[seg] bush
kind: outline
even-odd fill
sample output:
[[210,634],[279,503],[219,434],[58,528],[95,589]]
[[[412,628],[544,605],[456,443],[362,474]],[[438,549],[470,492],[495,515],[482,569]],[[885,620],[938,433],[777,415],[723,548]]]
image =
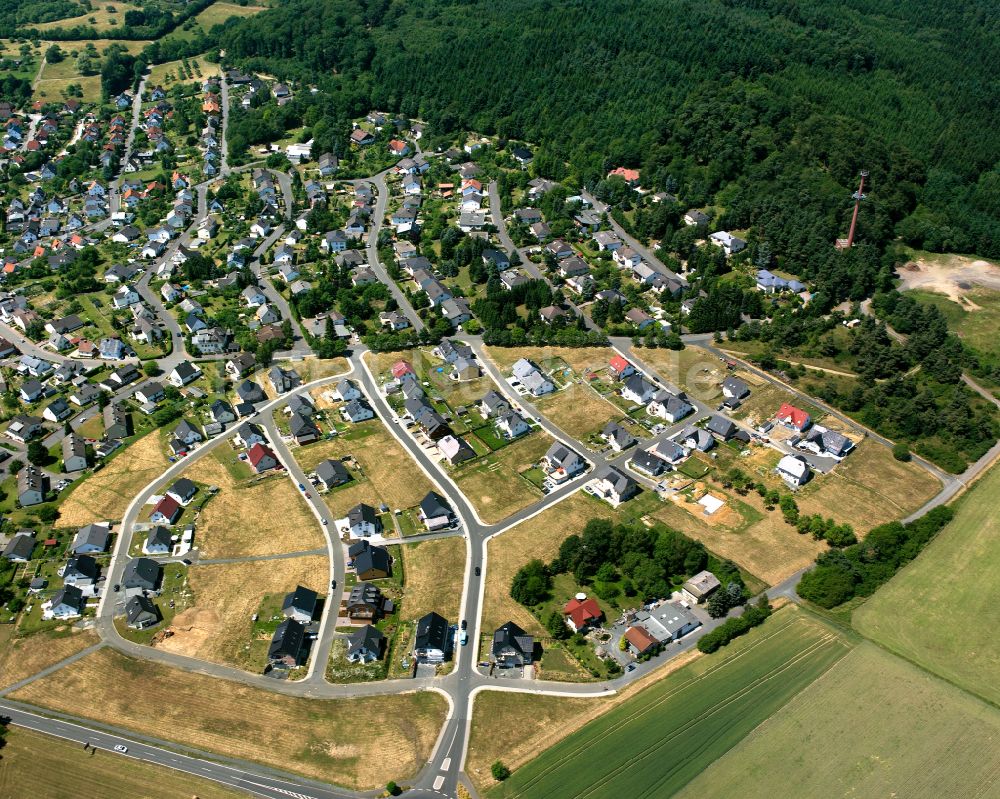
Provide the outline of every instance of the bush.
[[390,796],[397,796],[401,793],[401,789],[399,787],[394,781],[389,781],[386,786],[386,793]]
[[909,462],[912,457],[908,446],[902,442],[898,442],[893,446],[892,451],[893,456],[896,460],[904,462]]
[[703,636],[698,640],[698,649],[706,654],[714,652],[734,639],[747,633],[750,629],[763,623],[772,611],[766,597],[762,597],[758,604],[747,608],[742,616],[728,620],[719,627]]
[[494,779],[500,782],[504,781],[510,776],[511,772],[502,762],[498,760],[493,763],[491,767],[491,773]]

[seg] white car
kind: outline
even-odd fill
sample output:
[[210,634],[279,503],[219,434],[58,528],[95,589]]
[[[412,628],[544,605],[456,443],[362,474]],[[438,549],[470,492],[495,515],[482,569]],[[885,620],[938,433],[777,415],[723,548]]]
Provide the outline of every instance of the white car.
[[121,753],[127,753],[128,749],[126,745],[120,744],[114,746],[114,751]]

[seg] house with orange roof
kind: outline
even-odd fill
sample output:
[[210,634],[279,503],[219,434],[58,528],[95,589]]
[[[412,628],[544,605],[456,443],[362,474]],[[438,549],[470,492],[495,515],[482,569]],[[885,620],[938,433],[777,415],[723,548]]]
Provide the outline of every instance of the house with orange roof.
[[639,170],[624,168],[623,166],[610,171],[607,175],[608,179],[614,176],[619,176],[623,178],[628,185],[633,187],[638,186],[640,178],[640,174]]

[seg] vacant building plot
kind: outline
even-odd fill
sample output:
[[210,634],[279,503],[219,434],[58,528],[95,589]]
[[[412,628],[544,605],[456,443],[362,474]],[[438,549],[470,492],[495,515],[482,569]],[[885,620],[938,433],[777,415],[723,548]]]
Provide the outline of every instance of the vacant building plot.
[[43,670],[99,642],[99,638],[95,632],[70,629],[41,632],[26,636],[13,637],[9,641],[5,637],[0,648],[0,688],[6,688]]
[[292,592],[298,584],[324,594],[329,581],[329,561],[327,555],[223,564],[196,564],[189,568],[188,580],[195,597],[195,604],[176,616],[171,624],[172,636],[160,642],[158,648],[200,659],[234,666],[258,673],[263,667],[269,640],[251,641],[252,616],[258,609],[265,595]]
[[539,462],[552,443],[552,439],[541,431],[537,431],[483,458],[471,461],[452,475],[456,483],[485,523],[496,523],[543,497],[541,490],[523,475]]
[[713,484],[708,484],[709,493],[726,501],[726,506],[715,514],[707,515],[702,506],[679,498],[675,501],[666,501],[652,515],[666,525],[702,542],[709,550],[721,557],[732,560],[742,568],[770,585],[778,583],[796,571],[812,564],[817,554],[827,548],[825,543],[816,541],[811,536],[799,534],[795,528],[784,521],[780,511],[766,511],[759,496],[753,491],[743,498],[722,490]]
[[184,474],[191,479],[220,489],[207,503],[196,520],[196,543],[203,557],[214,558],[267,555],[311,550],[325,547],[325,539],[319,524],[294,486],[284,473],[237,482],[230,470],[212,454],[198,459]]
[[[11,698],[113,724],[219,754],[244,759],[360,790],[382,788],[390,778],[400,782],[413,775],[428,759],[446,713],[446,703],[437,693],[425,692],[353,699],[324,700],[291,697],[229,681],[133,659],[104,648],[16,692]],[[366,720],[364,735],[358,735],[358,719]]]
[[503,373],[508,373],[512,364],[523,357],[543,367],[545,362],[560,359],[579,375],[600,371],[607,368],[609,361],[617,353],[609,347],[568,348],[562,347],[523,347],[519,348],[487,347],[485,351]]
[[572,796],[579,799],[617,795],[637,797],[669,797],[830,668],[848,652],[851,646],[834,631],[794,609],[778,611],[773,619],[746,638],[712,656],[700,658],[626,701],[555,745],[487,793],[495,797],[529,797]]
[[[688,347],[678,351],[666,349],[643,349],[635,351],[634,357],[663,380],[687,392],[696,398],[708,403],[721,401],[722,396],[720,384],[729,373],[719,358],[698,347]],[[751,390],[755,386],[751,382]]]
[[863,643],[679,792],[681,799],[734,795],[751,799],[769,799],[776,796],[893,796],[923,799],[950,796],[1000,797],[1000,711],[869,643]]
[[35,799],[61,799],[68,796],[81,797],[152,797],[151,787],[155,786],[156,799],[190,799],[193,795],[203,799],[240,799],[246,796],[245,792],[228,789],[210,780],[197,778],[176,770],[157,766],[132,758],[114,758],[95,756],[78,744],[18,727],[8,729],[0,767],[0,797],[31,797]]
[[453,537],[421,542],[402,547],[403,563],[405,569],[406,591],[401,613],[402,619],[416,619],[434,610],[453,622],[458,618],[466,561],[466,544],[464,538]]
[[854,613],[853,624],[864,634],[953,683],[976,693],[995,704],[1000,703],[1000,643],[995,632],[1000,626],[1000,609],[995,601],[996,576],[1000,567],[1000,511],[995,500],[1000,494],[1000,469],[994,468],[958,503],[955,517],[911,564],[900,572]]
[[796,499],[801,512],[833,517],[839,522],[852,524],[860,535],[878,525],[904,517],[919,508],[940,491],[941,483],[936,477],[915,463],[898,461],[892,455],[890,449],[870,439],[865,439],[845,459],[826,475],[820,475],[797,492]]
[[[415,506],[432,488],[431,483],[398,442],[390,434],[377,418],[350,426],[348,431],[340,436],[295,449],[294,454],[301,467],[308,472],[314,469],[319,462],[328,459],[340,459],[351,456],[381,501],[389,507],[402,509]],[[331,501],[340,492],[335,492],[328,497]]]
[[601,397],[597,392],[585,385],[575,382],[558,392],[534,403],[538,410],[551,422],[571,437],[581,440],[585,439],[595,432],[599,433],[608,422],[622,418],[622,411],[616,406]]
[[60,524],[67,527],[76,527],[99,521],[120,519],[129,504],[144,487],[158,477],[170,465],[161,445],[160,430],[154,430],[113,456],[104,468],[76,484],[72,492],[63,503],[60,509]]
[[528,610],[510,597],[509,592],[511,581],[516,571],[532,559],[539,559],[547,563],[555,557],[563,540],[571,534],[581,532],[590,518],[612,518],[612,509],[580,492],[576,492],[552,507],[491,539],[488,544],[488,568],[485,572],[485,593],[482,616],[483,630],[491,630],[512,619],[528,632],[540,635],[545,634],[540,624]]

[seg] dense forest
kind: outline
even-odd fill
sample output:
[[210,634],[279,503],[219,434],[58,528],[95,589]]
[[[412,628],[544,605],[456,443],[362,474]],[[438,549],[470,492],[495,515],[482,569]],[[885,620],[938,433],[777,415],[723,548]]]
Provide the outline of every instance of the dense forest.
[[[283,78],[316,83],[324,89],[322,122],[331,130],[342,130],[343,120],[377,108],[426,119],[440,136],[471,129],[540,143],[535,169],[561,179],[568,172],[590,186],[612,165],[641,166],[646,187],[673,190],[689,205],[716,204],[724,210],[719,223],[736,229],[752,225],[800,277],[813,278],[828,265],[815,255],[846,230],[857,171],[871,170],[869,198],[862,211],[860,240],[876,248],[898,234],[917,247],[1000,256],[1000,138],[982,133],[996,129],[1000,92],[994,56],[1000,45],[994,5],[987,0],[955,3],[944,0],[804,0],[718,0],[664,4],[645,0],[624,6],[604,0],[559,3],[504,0],[498,2],[293,0],[253,18],[229,21],[222,32],[228,57]],[[866,268],[857,289],[875,289],[877,269]]]

